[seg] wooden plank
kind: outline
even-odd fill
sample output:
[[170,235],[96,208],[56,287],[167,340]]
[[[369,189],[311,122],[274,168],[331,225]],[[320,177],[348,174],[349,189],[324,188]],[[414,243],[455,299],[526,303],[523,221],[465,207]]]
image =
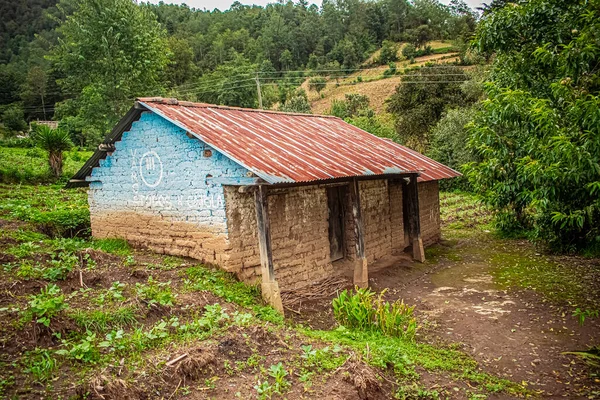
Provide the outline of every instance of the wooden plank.
[[335,261],[344,258],[344,222],[342,204],[342,198],[343,194],[342,187],[327,187],[328,213],[328,228],[330,248],[330,260]]
[[270,223],[268,209],[268,190],[266,186],[260,185],[255,191],[255,202],[257,226],[262,277],[261,290],[263,299],[280,313],[284,315],[284,309],[282,304],[280,292],[278,284],[275,278],[270,235]]
[[425,257],[422,239],[421,235],[419,203],[417,175],[415,174],[409,178],[409,181],[405,187],[407,193],[405,199],[407,203],[406,209],[407,215],[404,217],[407,218],[408,224],[410,241],[412,246],[413,259],[421,262],[425,262]]
[[361,287],[368,287],[368,270],[367,261],[365,255],[364,228],[360,200],[359,182],[357,179],[353,179],[350,186],[350,196],[352,204],[352,214],[354,222],[354,227],[356,242],[356,258],[354,270],[354,285]]
[[259,241],[260,257],[263,280],[274,281],[274,270],[272,258],[272,253],[270,237],[270,223],[268,213],[268,207],[267,188],[261,184],[255,192],[255,200],[258,236]]

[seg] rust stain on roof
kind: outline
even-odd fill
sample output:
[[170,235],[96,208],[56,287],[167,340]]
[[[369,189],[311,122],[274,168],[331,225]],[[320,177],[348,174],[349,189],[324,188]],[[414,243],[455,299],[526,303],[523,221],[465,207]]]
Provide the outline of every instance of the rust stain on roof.
[[419,172],[421,182],[461,176],[458,172],[415,151],[386,139],[379,138],[343,121],[337,117],[228,107],[158,98],[139,98],[141,105],[195,135],[271,184],[279,183],[305,182],[329,179],[369,175],[380,175]]

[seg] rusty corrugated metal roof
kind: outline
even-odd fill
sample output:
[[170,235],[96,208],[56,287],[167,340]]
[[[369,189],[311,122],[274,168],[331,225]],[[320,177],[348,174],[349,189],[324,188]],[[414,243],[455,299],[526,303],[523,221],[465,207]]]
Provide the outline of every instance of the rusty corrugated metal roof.
[[419,153],[389,140],[374,136],[336,117],[228,107],[158,98],[139,98],[141,105],[198,137],[271,184],[278,183],[304,182],[357,176],[393,174],[419,172],[421,181],[437,180],[459,176],[458,172]]

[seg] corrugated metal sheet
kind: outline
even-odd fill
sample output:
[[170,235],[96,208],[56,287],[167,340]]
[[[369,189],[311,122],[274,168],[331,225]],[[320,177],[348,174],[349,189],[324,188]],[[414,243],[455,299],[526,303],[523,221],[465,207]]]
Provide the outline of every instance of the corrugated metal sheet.
[[458,172],[419,153],[391,141],[374,136],[335,117],[237,108],[157,98],[140,98],[140,104],[198,137],[271,184],[280,183],[304,182],[358,176],[421,172],[420,181],[436,180],[460,176]]

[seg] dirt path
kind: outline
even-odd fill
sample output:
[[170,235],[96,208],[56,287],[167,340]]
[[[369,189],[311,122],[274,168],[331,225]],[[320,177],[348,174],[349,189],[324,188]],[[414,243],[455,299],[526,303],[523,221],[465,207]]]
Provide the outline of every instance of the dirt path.
[[[423,272],[416,278],[404,279],[415,266],[409,264],[377,272],[371,275],[372,288],[379,291],[388,288],[389,299],[403,298],[405,302],[417,305],[422,321],[426,321],[424,332],[427,341],[461,344],[462,348],[480,362],[487,371],[517,382],[525,381],[530,389],[537,392],[543,397],[592,398],[600,392],[600,380],[589,377],[586,367],[571,356],[562,352],[586,349],[600,341],[600,325],[597,320],[589,320],[581,327],[568,308],[549,303],[543,296],[530,290],[504,289],[496,282],[493,273],[495,267],[485,258],[489,245],[478,241],[458,244],[452,260],[441,256],[439,262],[430,263],[429,269],[418,268]],[[456,261],[456,252],[462,260]]]

